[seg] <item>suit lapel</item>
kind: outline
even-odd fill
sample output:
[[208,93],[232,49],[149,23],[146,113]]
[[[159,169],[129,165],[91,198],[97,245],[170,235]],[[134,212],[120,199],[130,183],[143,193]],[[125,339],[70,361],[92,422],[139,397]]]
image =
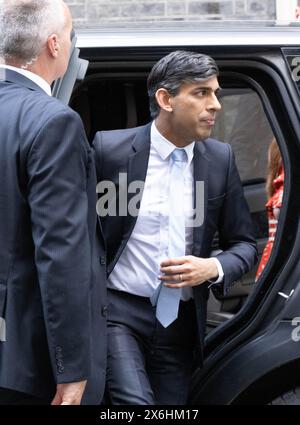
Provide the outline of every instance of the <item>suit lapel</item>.
[[[201,142],[196,142],[194,149],[194,161],[193,159],[194,167],[194,210],[196,207],[196,200],[197,192],[196,190],[197,182],[204,182],[204,199],[200,198],[200,203],[198,199],[198,207],[196,213],[199,214],[199,207],[203,209],[203,217],[205,221],[207,210],[208,186],[207,178],[208,170],[208,159],[206,156],[206,152],[205,145]],[[204,225],[202,225],[195,227],[193,233],[193,250],[192,254],[199,257],[201,249],[203,236],[203,231]]]
[[[151,124],[148,125],[141,128],[141,129],[136,135],[132,145],[132,152],[129,158],[127,173],[128,173],[128,186],[135,181],[140,181],[145,182],[147,172],[150,150],[150,134]],[[205,147],[202,142],[195,143],[194,154],[194,208],[196,208],[196,182],[204,182],[204,205],[202,205],[200,200],[200,207],[203,208],[204,221],[205,219],[207,211],[208,187],[207,177],[208,171],[208,160]],[[194,227],[193,238],[193,255],[199,256],[201,249],[203,234],[203,225]],[[128,215],[124,218],[123,233],[123,243],[127,242],[131,234],[137,219],[137,216]],[[135,194],[128,193],[128,204]]]
[[[128,186],[134,182],[145,182],[148,166],[150,150],[150,137],[151,123],[140,128],[133,141],[131,153],[129,157],[127,172]],[[137,218],[137,214],[133,215],[128,212],[124,219],[123,232],[123,241],[127,242],[130,236],[135,225]],[[128,193],[128,206],[130,202],[136,195],[136,193]],[[143,193],[140,193],[139,201],[137,205],[137,209],[139,210],[142,196]]]
[[13,70],[4,68],[0,68],[0,81],[5,81],[17,84],[18,85],[28,88],[28,89],[40,91],[41,93],[46,94],[44,90],[37,84],[35,83],[31,80],[18,72],[17,72]]
[[[150,137],[151,123],[140,129],[136,135],[132,145],[131,152],[129,158],[127,172],[128,186],[135,181],[140,181],[145,182],[148,166],[150,150]],[[201,141],[195,144],[194,153],[194,208],[196,208],[196,182],[204,181],[204,204],[202,207],[200,200],[200,207],[203,208],[204,220],[205,220],[207,210],[208,188],[207,176],[208,172],[208,166],[209,160],[206,155],[206,150],[204,145]],[[122,242],[115,258],[114,263],[117,261],[130,237],[136,222],[137,216],[127,214],[123,222],[123,229]],[[203,225],[194,227],[193,238],[193,250],[192,254],[198,256],[200,255],[203,236]],[[137,194],[134,193],[128,193],[128,205],[132,198]],[[140,207],[140,202],[138,208]]]

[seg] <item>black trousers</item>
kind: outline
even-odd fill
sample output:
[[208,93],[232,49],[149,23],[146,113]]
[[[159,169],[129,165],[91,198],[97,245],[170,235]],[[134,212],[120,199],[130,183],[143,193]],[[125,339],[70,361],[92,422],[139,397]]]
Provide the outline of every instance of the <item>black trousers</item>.
[[156,319],[155,310],[149,299],[114,290],[109,290],[108,325],[108,358],[107,387],[111,403],[115,405],[119,404],[132,405],[182,405],[186,404],[188,389],[194,363],[194,350],[196,345],[197,331],[195,308],[193,299],[187,302],[180,302],[178,319],[165,329]]
[[0,388],[0,405],[50,405],[50,401],[48,401],[20,392],[3,388]]

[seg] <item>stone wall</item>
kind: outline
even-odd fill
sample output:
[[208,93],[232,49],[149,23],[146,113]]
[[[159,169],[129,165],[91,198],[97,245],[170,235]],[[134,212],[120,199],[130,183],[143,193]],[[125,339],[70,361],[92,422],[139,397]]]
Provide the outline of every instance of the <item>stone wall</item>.
[[191,21],[212,19],[217,20],[227,19],[232,20],[262,20],[275,19],[276,5],[276,0],[213,0],[209,1],[201,0],[124,0],[66,0],[72,11],[74,22],[76,27],[94,27],[99,23],[108,23],[152,21]]

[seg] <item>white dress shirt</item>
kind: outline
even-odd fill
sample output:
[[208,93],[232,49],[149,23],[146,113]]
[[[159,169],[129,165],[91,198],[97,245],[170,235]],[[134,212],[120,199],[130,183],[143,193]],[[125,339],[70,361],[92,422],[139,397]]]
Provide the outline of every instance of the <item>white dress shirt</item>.
[[[160,134],[153,121],[151,128],[151,141],[149,161],[142,199],[138,217],[132,233],[118,261],[109,277],[108,287],[140,296],[150,297],[160,283],[160,263],[168,258],[169,218],[170,213],[168,202],[171,165],[171,154],[176,147]],[[194,215],[193,202],[194,192],[193,160],[194,142],[184,148],[188,159],[184,172],[184,205],[186,222],[192,220]],[[186,227],[186,255],[191,255],[193,244],[193,227]],[[192,287],[182,289],[182,300],[189,300],[192,296]],[[220,262],[215,258],[219,273],[218,282],[222,281],[224,275]]]
[[8,65],[2,64],[0,64],[0,68],[5,69],[9,69],[19,73],[31,80],[36,84],[42,88],[50,97],[51,95],[51,88],[50,86],[43,78],[36,74],[24,69]]

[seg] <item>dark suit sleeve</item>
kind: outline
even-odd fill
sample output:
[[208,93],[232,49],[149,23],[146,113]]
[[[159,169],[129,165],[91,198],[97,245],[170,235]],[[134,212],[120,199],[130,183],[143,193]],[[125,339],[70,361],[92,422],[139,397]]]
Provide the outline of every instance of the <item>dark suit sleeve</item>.
[[217,256],[222,266],[224,273],[224,292],[226,292],[233,283],[252,268],[257,260],[257,256],[256,241],[254,237],[252,221],[247,203],[245,199],[241,181],[235,164],[234,155],[230,146],[231,145],[227,145],[229,149],[229,162],[227,182],[227,189],[225,198],[219,221],[219,245],[223,252]]
[[98,183],[101,179],[102,161],[102,134],[101,132],[97,132],[94,139],[92,146],[94,154],[95,164],[96,168],[97,180]]
[[75,382],[86,379],[89,373],[90,361],[90,299],[91,251],[87,225],[88,203],[86,188],[87,174],[88,148],[80,118],[72,111],[67,109],[49,119],[35,139],[28,156],[27,167],[29,180],[28,187],[28,198],[31,211],[31,217],[35,250],[35,258],[41,294],[50,355],[54,374],[57,383]]

